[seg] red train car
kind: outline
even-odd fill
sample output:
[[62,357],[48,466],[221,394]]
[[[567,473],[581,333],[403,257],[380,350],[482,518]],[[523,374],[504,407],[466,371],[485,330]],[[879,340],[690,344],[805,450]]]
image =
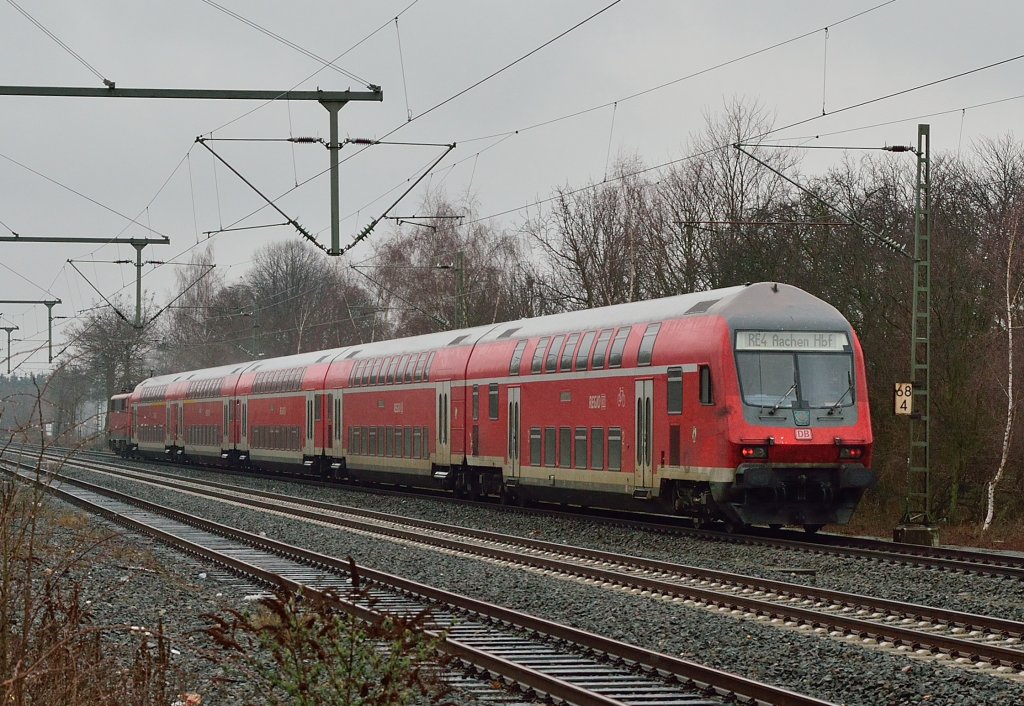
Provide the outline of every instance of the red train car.
[[116,453],[124,453],[130,448],[132,436],[130,425],[129,403],[130,393],[123,393],[112,396],[108,404],[106,420],[106,431],[108,447]]
[[[312,470],[322,475],[445,487],[461,494],[502,495],[505,499],[638,508],[736,524],[802,524],[808,529],[848,521],[865,489],[875,481],[870,465],[872,440],[862,351],[850,325],[832,306],[790,285],[757,284],[356,346],[146,380],[132,393],[132,447],[144,455],[174,455],[185,460]],[[173,421],[177,416],[186,434],[179,446]]]

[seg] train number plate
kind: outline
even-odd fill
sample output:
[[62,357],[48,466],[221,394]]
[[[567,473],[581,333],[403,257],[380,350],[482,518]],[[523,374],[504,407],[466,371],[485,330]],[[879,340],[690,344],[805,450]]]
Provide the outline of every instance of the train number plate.
[[805,428],[799,428],[794,430],[795,432],[795,440],[812,440],[812,430]]

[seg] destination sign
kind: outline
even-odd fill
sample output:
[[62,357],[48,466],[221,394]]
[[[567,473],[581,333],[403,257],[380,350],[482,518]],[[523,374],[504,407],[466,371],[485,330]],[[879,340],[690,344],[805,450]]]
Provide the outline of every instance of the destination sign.
[[736,351],[796,351],[841,352],[848,350],[849,342],[846,333],[837,332],[776,331],[741,331],[736,333]]

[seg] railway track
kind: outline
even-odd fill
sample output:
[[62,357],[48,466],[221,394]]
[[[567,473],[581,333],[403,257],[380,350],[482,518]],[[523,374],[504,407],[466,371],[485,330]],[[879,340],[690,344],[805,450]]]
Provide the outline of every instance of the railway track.
[[69,461],[66,466],[108,474],[244,506],[420,546],[544,572],[729,613],[742,618],[765,621],[835,637],[860,640],[920,656],[943,655],[957,661],[989,667],[1005,675],[1024,676],[1024,623],[1003,619],[695,567],[432,522],[199,479],[184,480],[173,474],[125,471],[109,464],[95,465]]
[[589,706],[717,706],[735,702],[784,706],[825,706],[824,701],[545,620],[364,567],[357,568],[361,583],[371,588],[365,593],[353,594],[349,560],[334,558],[213,522],[77,479],[40,475],[36,469],[23,470],[13,463],[4,461],[5,472],[42,487],[61,498],[261,584],[289,591],[315,592],[338,609],[368,620],[382,613],[409,615],[429,609],[432,634],[443,636],[442,651],[477,671],[556,702]]
[[[964,548],[934,547],[895,543],[885,540],[822,533],[809,537],[801,532],[752,529],[734,532],[692,528],[685,525],[685,519],[653,516],[642,519],[631,513],[614,513],[609,517],[588,512],[584,516],[589,520],[639,528],[646,530],[692,537],[733,544],[770,547],[812,555],[830,555],[901,564],[945,571],[1001,577],[1024,580],[1024,555],[988,552]],[[541,508],[505,508],[509,511],[579,518],[582,512]],[[290,481],[327,487],[343,487],[349,490],[366,490],[358,486],[340,486],[306,478],[288,476]],[[422,497],[420,492],[375,488],[372,492],[399,496]],[[87,455],[108,463],[115,459],[109,452],[76,452],[76,455]],[[253,472],[217,468],[216,473],[251,477]],[[496,505],[490,502],[459,500],[456,502],[495,509]],[[429,494],[435,499],[452,500],[450,494]],[[66,453],[59,458],[70,460],[71,456]]]

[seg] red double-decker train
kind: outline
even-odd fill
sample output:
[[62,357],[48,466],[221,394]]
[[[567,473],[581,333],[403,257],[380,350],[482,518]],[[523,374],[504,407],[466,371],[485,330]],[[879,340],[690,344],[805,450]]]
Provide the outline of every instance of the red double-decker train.
[[686,514],[699,523],[720,519],[730,524],[801,525],[811,532],[828,523],[846,523],[875,476],[870,467],[872,440],[863,357],[855,332],[838,310],[800,289],[783,284],[759,283],[729,288],[154,377],[141,382],[132,393],[111,398],[109,444],[120,453],[206,464],[279,469],[416,486],[439,486],[465,495],[496,495],[510,501],[543,501]]

